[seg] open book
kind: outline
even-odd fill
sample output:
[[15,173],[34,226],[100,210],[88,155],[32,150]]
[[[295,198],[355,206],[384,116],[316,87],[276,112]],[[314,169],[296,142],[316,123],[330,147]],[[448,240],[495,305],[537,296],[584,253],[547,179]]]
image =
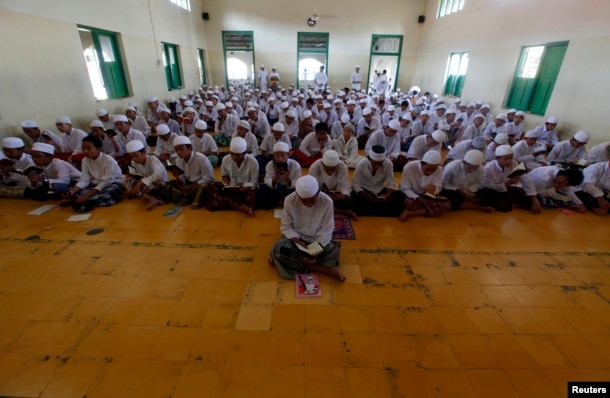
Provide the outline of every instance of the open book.
[[304,246],[298,243],[296,243],[297,248],[311,256],[315,256],[323,252],[324,249],[322,247],[318,242],[314,242],[306,246]]
[[446,200],[447,198],[443,196],[436,195],[429,193],[425,193],[421,195],[426,199],[437,200]]
[[133,178],[137,180],[139,180],[143,178],[143,175],[138,172],[133,166],[128,166],[128,175]]
[[516,177],[518,177],[526,173],[527,173],[527,169],[524,163],[522,162],[520,162],[507,177],[510,179]]
[[164,164],[167,171],[171,173],[173,173],[177,172],[180,174],[184,174],[184,171],[179,167],[175,164],[170,161],[171,160],[166,160]]
[[566,195],[559,193],[556,192],[549,196],[555,200],[560,201],[566,203],[568,203],[572,201],[572,198]]

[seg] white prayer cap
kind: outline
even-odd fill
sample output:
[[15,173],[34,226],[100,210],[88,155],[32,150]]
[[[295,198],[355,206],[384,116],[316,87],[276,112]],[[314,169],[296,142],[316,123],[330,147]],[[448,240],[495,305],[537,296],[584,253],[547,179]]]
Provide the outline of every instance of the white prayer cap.
[[581,143],[587,143],[589,140],[590,136],[588,132],[582,131],[578,131],[573,137],[575,140]]
[[69,117],[65,116],[61,116],[56,119],[56,124],[72,124],[72,123]]
[[478,99],[476,102],[477,105],[483,105],[484,103],[485,102],[481,99]]
[[170,98],[169,102],[172,103],[176,103],[177,101],[175,97],[170,97]]
[[128,119],[126,115],[121,115],[119,114],[114,116],[113,120],[115,123],[118,122],[123,122],[127,123],[128,121]]
[[283,152],[288,153],[289,151],[289,147],[287,143],[281,141],[274,144],[273,148],[273,152]]
[[160,124],[156,126],[156,131],[158,135],[165,135],[170,133],[170,129],[168,125],[166,124]]
[[375,94],[375,96],[374,94],[372,98],[375,99],[377,98],[378,100],[379,96],[380,95]]
[[309,110],[305,110],[302,115],[304,119],[305,118],[308,118],[312,116],[312,112]]
[[479,113],[480,114],[475,115],[474,119],[481,118],[481,119],[485,119],[485,115],[484,117],[483,115]]
[[362,114],[364,116],[371,114],[371,112],[372,112],[370,107],[367,107],[363,109]]
[[433,139],[438,143],[440,143],[444,142],[446,138],[446,134],[444,131],[440,130],[436,130],[431,134]]
[[535,130],[530,130],[525,133],[525,138],[538,138],[539,136],[538,132]]
[[324,109],[328,109],[332,108],[332,105],[330,103],[326,102],[325,102],[323,106]]
[[285,128],[283,124],[278,122],[274,124],[272,128],[273,131],[279,131],[284,132],[285,130]]
[[475,104],[473,103],[468,103],[467,106],[467,108],[471,108],[469,107],[474,108],[475,106]]
[[341,99],[338,98],[334,100],[333,103],[336,104],[340,104],[342,103]]
[[187,107],[191,107],[193,106],[193,102],[189,100],[185,101],[185,106]]
[[135,113],[136,109],[135,108],[131,106],[127,106],[125,109],[125,111],[134,111]]
[[292,109],[291,109],[286,112],[286,117],[296,118],[297,114],[296,116],[296,111],[295,111]]
[[554,116],[551,116],[547,118],[546,123],[550,123],[553,124],[558,123],[558,118]]
[[272,69],[277,69],[276,66],[272,66]]
[[333,100],[334,98],[334,96],[332,95],[328,95],[327,98],[327,100]]
[[247,149],[247,143],[245,139],[241,137],[235,137],[231,139],[230,146],[230,152],[238,154],[239,153],[244,153]]
[[282,103],[281,101],[280,108],[283,109],[287,109],[290,105],[287,101],[283,101]]
[[351,130],[353,132],[355,132],[356,129],[354,125],[350,123],[349,123],[344,126],[344,129],[347,128]]
[[355,101],[350,99],[350,100],[347,101],[347,105],[356,105],[356,102]]
[[428,164],[437,165],[441,164],[441,154],[437,151],[433,150],[429,150],[423,155],[422,160],[424,162]]
[[2,140],[2,146],[3,148],[12,149],[21,148],[25,146],[25,145],[22,139],[17,137],[7,137]]
[[211,101],[205,101],[204,105],[207,106],[214,106],[213,102]]
[[430,113],[429,110],[422,110],[420,114],[420,115],[424,116],[422,115],[428,115],[429,117]]
[[508,143],[508,135],[505,133],[498,133],[494,138],[494,142],[499,145],[503,145]]
[[262,63],[260,67],[263,68],[266,66],[263,64]]
[[388,112],[395,111],[395,106],[393,105],[389,105],[387,108],[387,110]]
[[240,120],[238,123],[238,126],[240,126],[244,128],[248,131],[250,131],[251,127],[249,123],[248,122],[244,120]]
[[33,151],[37,151],[53,155],[55,149],[52,145],[44,143],[37,142],[33,144],[32,149]]
[[410,123],[412,120],[410,114],[409,114],[405,112],[401,117],[402,120],[408,120]]
[[424,99],[420,98],[417,100],[416,101],[416,105],[423,105],[425,103]]
[[445,114],[447,115],[451,114],[455,114],[457,113],[455,109],[451,109],[447,110]]
[[131,103],[128,103],[128,107],[129,106],[133,107],[137,109],[137,104],[133,102],[129,102]]
[[435,99],[439,97],[438,96],[437,94],[433,94],[432,97],[433,98]]
[[194,129],[203,130],[207,130],[207,124],[205,121],[201,120],[197,120],[194,126],[196,128]]
[[102,108],[101,108],[96,111],[97,116],[99,117],[103,116],[108,115],[108,113],[106,109]]
[[438,105],[435,109],[437,110],[441,109],[445,110],[448,108],[445,105],[441,104],[442,105]]
[[381,145],[373,145],[370,150],[369,149],[368,155],[372,160],[377,161],[381,161],[385,160],[385,147]]
[[322,161],[323,164],[328,167],[334,167],[338,165],[339,161],[339,156],[337,152],[333,150],[328,150],[323,154]]
[[217,110],[225,110],[226,108],[224,104],[222,103],[218,103],[215,108]]
[[515,116],[521,116],[525,117],[526,113],[525,115],[525,112],[521,111],[517,111],[515,114]]
[[184,107],[183,113],[188,112],[196,113],[195,109],[191,107],[186,107],[185,109]]
[[437,101],[437,103],[443,102],[443,103],[445,102],[445,98],[443,97],[439,97]]
[[179,98],[182,100],[186,100],[187,98],[187,96],[183,94],[182,96],[181,94]]
[[516,113],[517,111],[516,109],[512,108],[510,109],[509,109],[507,113]]
[[[196,98],[195,102],[198,103],[204,103],[203,99],[199,97],[197,98]],[[185,104],[189,102],[191,102],[191,106],[192,105],[192,101],[189,101],[185,102]]]
[[291,102],[297,102],[298,104],[299,99],[296,97],[292,97],[291,100]]
[[273,96],[270,96],[267,100],[267,102],[271,102],[271,101],[275,102],[276,100],[277,99]]
[[350,122],[350,118],[349,115],[345,114],[343,115],[342,115],[340,120],[341,120],[342,123],[348,123]]
[[257,112],[257,109],[253,106],[251,106],[247,108],[247,113],[252,112]]
[[224,104],[227,109],[229,108],[233,108],[233,104],[229,101],[230,102],[227,102]]
[[469,164],[475,166],[479,166],[483,163],[484,159],[484,156],[482,152],[478,150],[469,150],[464,156],[464,161]]
[[369,102],[364,98],[363,98],[358,102],[361,104],[366,104]]
[[463,100],[459,97],[458,97],[457,98],[456,97],[454,101],[455,103],[459,103]]
[[513,154],[513,150],[511,146],[509,145],[499,145],[495,150],[495,156],[497,157],[502,156],[511,155]]
[[481,109],[485,108],[486,109],[490,109],[490,105],[489,104],[485,104],[481,106]]
[[400,123],[397,119],[393,119],[389,122],[388,127],[391,129],[397,131],[400,129]]
[[178,136],[174,138],[173,142],[173,146],[175,147],[181,145],[192,145],[191,142],[188,137],[184,136]]
[[157,111],[158,113],[165,112],[169,114],[170,113],[172,112],[166,107],[164,106],[159,106],[158,110]]
[[509,121],[508,120],[507,116],[504,114],[498,114],[495,118],[496,120],[499,119],[504,121],[505,122]]
[[355,65],[355,68],[360,68],[360,65]]
[[22,122],[22,127],[25,128],[37,128],[38,126],[36,122],[31,120],[26,120]]
[[478,137],[473,138],[471,142],[471,146],[478,149],[484,149],[486,145],[486,141],[485,137],[481,136],[476,136]]
[[104,126],[102,122],[98,119],[95,119],[97,120],[93,120],[90,124],[90,127],[95,127],[104,128]]
[[317,180],[313,176],[307,175],[299,178],[296,183],[296,190],[297,194],[300,198],[305,199],[310,198],[314,196],[318,193],[319,187]]
[[141,141],[137,140],[131,140],[133,141],[129,141],[126,145],[126,151],[129,153],[137,152],[142,150],[143,148],[144,150],[144,145]]

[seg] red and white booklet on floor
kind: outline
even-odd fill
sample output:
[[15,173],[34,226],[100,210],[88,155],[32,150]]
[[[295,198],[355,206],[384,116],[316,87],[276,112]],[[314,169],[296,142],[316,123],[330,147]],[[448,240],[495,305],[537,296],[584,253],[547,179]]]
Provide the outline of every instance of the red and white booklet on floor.
[[321,297],[322,293],[318,276],[315,274],[297,274],[295,278],[296,284],[296,294],[298,298],[313,297]]

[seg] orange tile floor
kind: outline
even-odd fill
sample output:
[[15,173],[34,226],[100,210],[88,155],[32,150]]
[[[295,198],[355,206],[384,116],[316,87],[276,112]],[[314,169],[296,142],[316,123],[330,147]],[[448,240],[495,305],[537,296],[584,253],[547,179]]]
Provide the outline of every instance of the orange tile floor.
[[357,240],[343,240],[341,266],[348,279],[343,285],[321,275],[323,296],[297,300],[293,281],[282,280],[267,263],[268,251],[279,235],[279,222],[270,211],[257,211],[254,220],[232,211],[214,213],[186,208],[175,219],[162,216],[170,205],[144,212],[144,202],[128,201],[113,207],[94,210],[88,221],[68,223],[70,208],[55,208],[39,217],[25,214],[40,205],[36,202],[2,199],[0,241],[0,396],[25,397],[376,397],[566,397],[567,380],[610,380],[610,218],[586,214],[569,215],[549,210],[536,217],[522,210],[488,215],[470,211],[451,213],[440,219],[412,219],[403,224],[394,219],[368,218],[353,223]]

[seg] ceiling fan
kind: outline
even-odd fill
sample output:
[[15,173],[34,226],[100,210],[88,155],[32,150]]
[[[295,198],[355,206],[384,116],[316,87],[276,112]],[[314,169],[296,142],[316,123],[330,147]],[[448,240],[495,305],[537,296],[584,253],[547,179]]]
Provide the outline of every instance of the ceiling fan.
[[307,20],[307,22],[308,26],[312,27],[316,25],[317,21],[321,18],[336,18],[336,15],[318,15],[317,11],[318,10],[314,8],[314,12],[313,13]]

